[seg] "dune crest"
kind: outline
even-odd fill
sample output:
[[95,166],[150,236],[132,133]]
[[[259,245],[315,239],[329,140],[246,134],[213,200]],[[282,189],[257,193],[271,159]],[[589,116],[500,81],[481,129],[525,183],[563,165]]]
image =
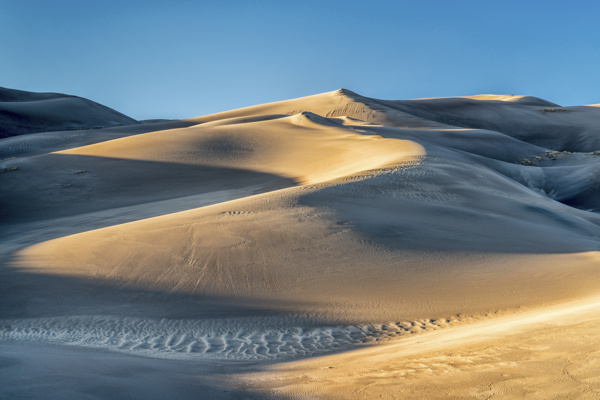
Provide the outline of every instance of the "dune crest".
[[[461,98],[474,100],[487,101],[494,101],[517,102],[523,105],[545,106],[560,107],[560,106],[556,104],[543,99],[531,96],[517,95],[509,95],[487,94],[480,95],[468,96],[463,96],[451,97],[454,98]],[[440,97],[441,98],[425,98],[413,99],[416,100],[430,100],[445,99]]]
[[322,182],[361,172],[411,160],[424,154],[424,150],[419,144],[405,140],[386,139],[375,135],[362,135],[334,120],[308,112],[302,112],[291,116],[261,119],[254,118],[243,123],[237,118],[223,120],[217,125],[209,123],[176,130],[143,134],[112,141],[59,152],[58,154],[114,158],[246,169],[278,175],[293,179],[303,184]]

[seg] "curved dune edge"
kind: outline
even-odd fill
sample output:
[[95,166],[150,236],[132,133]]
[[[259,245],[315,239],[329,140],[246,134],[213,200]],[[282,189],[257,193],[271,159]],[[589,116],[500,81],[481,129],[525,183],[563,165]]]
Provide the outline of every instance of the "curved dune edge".
[[149,133],[63,151],[56,153],[61,154],[112,158],[143,161],[163,162],[236,168],[279,175],[297,180],[301,184],[314,184],[369,170],[413,160],[425,154],[424,147],[414,141],[384,138],[373,135],[363,135],[330,120],[308,112],[274,119],[268,117],[242,124],[237,121],[226,120],[219,124],[200,125],[187,128]]
[[596,296],[575,302],[500,317],[411,337],[404,337],[387,344],[371,348],[266,367],[262,372],[237,375],[238,385],[251,392],[281,398],[371,399],[381,396],[396,396],[404,399],[493,398],[521,397],[526,394],[539,398],[569,397],[582,398],[595,398],[600,390],[600,350],[597,346],[597,333],[600,328],[600,298]]

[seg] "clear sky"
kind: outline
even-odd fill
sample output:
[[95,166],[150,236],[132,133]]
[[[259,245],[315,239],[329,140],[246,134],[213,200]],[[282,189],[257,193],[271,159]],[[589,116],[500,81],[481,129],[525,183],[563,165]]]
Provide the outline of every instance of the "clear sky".
[[259,1],[49,0],[0,0],[0,86],[32,91],[50,91],[78,95],[101,103],[138,119],[193,117],[240,107],[331,91],[344,87],[366,96],[387,99],[470,95],[488,93],[533,95],[564,105],[600,103],[600,1],[509,0],[407,1]]

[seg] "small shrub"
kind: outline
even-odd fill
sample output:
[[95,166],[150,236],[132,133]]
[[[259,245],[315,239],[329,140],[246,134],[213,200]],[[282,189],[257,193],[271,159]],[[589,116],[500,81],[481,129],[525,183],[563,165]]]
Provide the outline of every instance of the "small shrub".
[[538,166],[538,164],[537,164],[532,161],[528,159],[524,159],[520,161],[519,160],[518,164],[528,166]]
[[20,168],[16,167],[7,167],[5,168],[0,168],[0,173],[6,173],[16,171]]

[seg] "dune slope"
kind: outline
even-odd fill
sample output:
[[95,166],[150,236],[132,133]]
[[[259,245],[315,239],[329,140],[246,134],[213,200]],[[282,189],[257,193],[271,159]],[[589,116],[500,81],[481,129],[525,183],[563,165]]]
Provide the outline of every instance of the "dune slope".
[[107,107],[86,99],[79,97],[55,93],[35,93],[0,87],[0,138],[38,132],[100,128],[121,125],[137,124],[138,121]]

